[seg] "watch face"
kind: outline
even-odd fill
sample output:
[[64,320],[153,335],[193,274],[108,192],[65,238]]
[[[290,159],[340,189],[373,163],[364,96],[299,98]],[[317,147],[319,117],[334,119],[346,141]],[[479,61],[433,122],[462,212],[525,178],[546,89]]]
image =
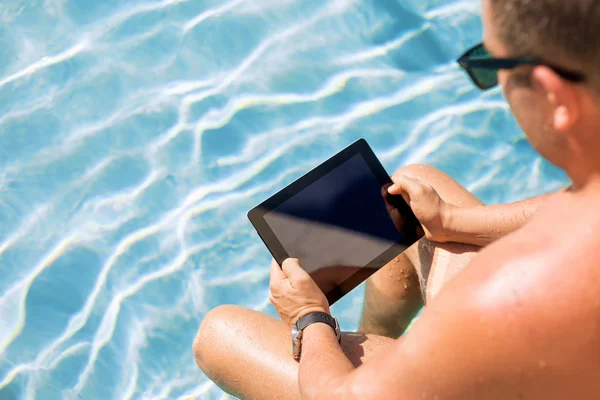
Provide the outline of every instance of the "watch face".
[[341,330],[337,318],[334,318],[335,322],[335,331],[338,342],[342,343],[341,342]]
[[292,351],[294,359],[299,360],[301,351],[301,341],[302,331],[298,330],[298,329],[295,324],[292,327]]

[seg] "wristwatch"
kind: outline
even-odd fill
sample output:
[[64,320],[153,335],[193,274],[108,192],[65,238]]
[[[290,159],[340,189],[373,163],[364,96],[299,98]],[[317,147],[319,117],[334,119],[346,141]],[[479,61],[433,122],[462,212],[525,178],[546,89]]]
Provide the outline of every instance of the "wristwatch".
[[294,325],[292,325],[292,351],[295,361],[300,359],[302,343],[302,333],[305,328],[314,323],[324,323],[330,326],[335,332],[337,340],[341,345],[341,333],[338,321],[337,319],[324,312],[312,312],[298,319]]

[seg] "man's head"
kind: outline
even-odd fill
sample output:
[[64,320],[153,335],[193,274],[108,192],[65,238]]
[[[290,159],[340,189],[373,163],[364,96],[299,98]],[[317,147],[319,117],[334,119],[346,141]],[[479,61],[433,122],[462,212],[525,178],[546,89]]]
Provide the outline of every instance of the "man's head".
[[525,66],[512,70],[499,71],[499,81],[516,117],[535,148],[544,156],[573,175],[589,174],[591,168],[600,171],[600,157],[591,157],[600,151],[600,0],[483,0],[483,17],[485,29],[485,45],[494,57],[523,57],[534,58],[555,66],[585,75],[585,82],[575,83],[563,78],[546,66]]

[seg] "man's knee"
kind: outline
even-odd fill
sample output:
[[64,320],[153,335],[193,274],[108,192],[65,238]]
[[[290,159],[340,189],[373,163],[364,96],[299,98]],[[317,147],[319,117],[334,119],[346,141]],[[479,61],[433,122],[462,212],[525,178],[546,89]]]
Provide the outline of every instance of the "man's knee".
[[195,360],[200,369],[211,379],[217,378],[219,367],[220,369],[219,360],[222,360],[221,354],[221,349],[226,347],[225,342],[230,334],[227,332],[229,324],[227,322],[235,321],[234,315],[239,312],[239,307],[231,305],[222,305],[208,312],[201,322],[199,329],[193,341],[192,348]]

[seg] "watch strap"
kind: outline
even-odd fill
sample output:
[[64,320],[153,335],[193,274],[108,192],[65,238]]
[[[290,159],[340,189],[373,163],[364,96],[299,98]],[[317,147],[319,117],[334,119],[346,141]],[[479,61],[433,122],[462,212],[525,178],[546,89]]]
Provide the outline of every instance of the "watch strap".
[[324,323],[328,325],[333,329],[337,336],[339,336],[339,326],[335,318],[324,312],[312,312],[298,319],[296,323],[296,326],[299,331],[303,331],[307,327],[314,323]]

